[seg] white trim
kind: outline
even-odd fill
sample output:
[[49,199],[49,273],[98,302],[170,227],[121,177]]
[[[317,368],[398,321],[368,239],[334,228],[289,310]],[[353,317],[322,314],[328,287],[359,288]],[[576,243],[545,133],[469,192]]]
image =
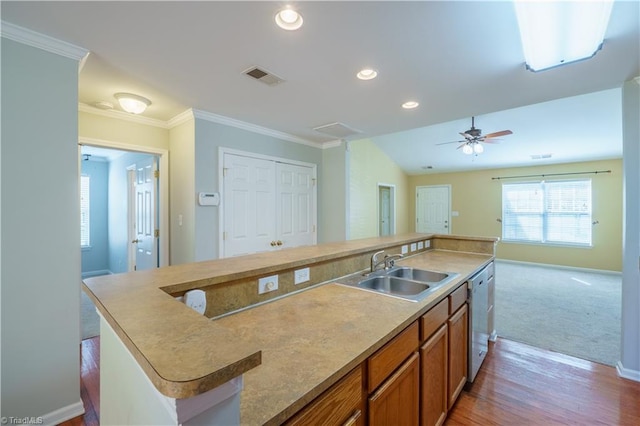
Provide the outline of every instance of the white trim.
[[81,400],[53,411],[42,416],[41,415],[43,425],[49,425],[54,426],[73,418],[84,414],[85,412],[84,406],[82,400]]
[[117,110],[103,110],[84,103],[78,103],[78,109],[79,111],[110,118],[122,120],[166,129],[170,129],[168,122],[139,115],[132,114]]
[[316,148],[320,148],[321,144],[297,137],[289,134],[253,124],[246,122],[199,110],[193,109],[193,114],[195,118],[226,125],[256,133],[309,146]]
[[159,194],[159,206],[160,210],[158,227],[160,234],[160,241],[159,248],[160,252],[159,261],[161,267],[169,265],[169,211],[170,207],[169,202],[169,151],[165,149],[136,145],[126,143],[83,137],[79,137],[78,145],[88,145],[106,148],[118,149],[126,151],[150,154],[159,156],[159,168],[160,172],[159,183],[160,187]]
[[586,268],[578,267],[574,267],[566,265],[547,264],[531,262],[520,261],[505,259],[496,258],[495,260],[502,263],[508,263],[544,267],[554,269],[566,270],[570,270],[579,272],[598,273],[612,275],[622,276],[622,273],[618,271],[605,270]]
[[171,129],[177,126],[195,118],[192,109],[188,109],[170,119],[167,123],[168,128]]
[[640,382],[640,371],[638,370],[634,370],[628,369],[623,366],[622,361],[618,361],[616,368],[617,373],[620,377],[638,382]]
[[322,143],[321,149],[327,149],[332,148],[339,147],[343,141],[339,139],[337,140],[335,140]]
[[46,35],[36,32],[2,20],[1,22],[1,36],[10,40],[43,50],[65,57],[79,61],[83,60],[88,55],[89,50],[67,42],[62,41]]

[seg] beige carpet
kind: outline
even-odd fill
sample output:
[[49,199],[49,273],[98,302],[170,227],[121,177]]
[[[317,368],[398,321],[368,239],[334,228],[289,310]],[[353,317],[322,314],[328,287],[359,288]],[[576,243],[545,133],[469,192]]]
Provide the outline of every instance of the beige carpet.
[[598,273],[498,261],[496,263],[496,328],[499,336],[508,339],[592,361],[613,366],[620,360],[621,321],[621,274]]

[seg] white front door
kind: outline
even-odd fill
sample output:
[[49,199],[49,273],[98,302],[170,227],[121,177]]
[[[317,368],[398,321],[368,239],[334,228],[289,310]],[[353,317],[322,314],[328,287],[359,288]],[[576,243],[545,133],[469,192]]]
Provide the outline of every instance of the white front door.
[[314,195],[315,178],[313,168],[283,163],[276,163],[277,186],[276,205],[276,241],[277,247],[293,247],[307,245],[315,244],[315,208]]
[[157,183],[157,165],[156,158],[152,156],[146,160],[136,163],[135,172],[135,197],[134,202],[135,216],[134,220],[135,226],[135,239],[130,242],[136,246],[135,266],[135,270],[143,270],[157,268],[158,264],[157,218],[156,205]]
[[275,216],[275,162],[271,161],[230,154],[224,154],[224,182],[223,186],[224,196],[223,204],[224,216],[223,238],[224,242],[224,256],[228,257],[272,250],[276,247],[272,243],[276,241]]
[[416,188],[416,232],[440,234],[449,234],[451,230],[450,225],[450,186],[445,185],[439,186],[425,186]]

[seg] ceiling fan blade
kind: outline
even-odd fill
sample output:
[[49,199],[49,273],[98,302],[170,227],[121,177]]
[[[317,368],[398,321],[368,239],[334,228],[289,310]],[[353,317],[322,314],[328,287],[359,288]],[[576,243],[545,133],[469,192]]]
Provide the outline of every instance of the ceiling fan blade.
[[466,141],[462,140],[457,140],[459,141],[454,141],[442,143],[435,144],[437,145],[435,146],[439,145],[443,145],[457,143],[464,143],[462,142],[466,143]]
[[459,149],[468,144],[468,142],[464,142],[460,144],[456,149]]
[[501,140],[502,139],[492,139],[490,140],[483,140],[480,142],[491,144],[499,144]]
[[504,130],[502,131],[496,132],[488,134],[484,136],[485,139],[489,138],[493,138],[503,136],[509,135],[513,133],[511,130]]

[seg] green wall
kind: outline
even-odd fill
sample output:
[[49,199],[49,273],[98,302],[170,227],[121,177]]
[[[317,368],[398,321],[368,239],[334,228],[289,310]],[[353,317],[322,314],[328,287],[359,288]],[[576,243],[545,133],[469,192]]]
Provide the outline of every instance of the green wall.
[[497,249],[497,257],[501,259],[614,271],[622,271],[622,229],[623,185],[622,160],[609,160],[531,167],[497,169],[452,173],[431,174],[409,177],[410,200],[409,213],[412,229],[415,229],[415,192],[417,186],[438,185],[446,184],[451,185],[451,209],[458,212],[459,216],[451,218],[451,230],[452,234],[501,237],[501,223],[496,220],[501,218],[502,200],[502,182],[532,181],[525,179],[492,180],[493,177],[561,173],[601,170],[612,170],[610,174],[567,176],[563,178],[588,177],[592,179],[593,202],[592,216],[594,221],[600,222],[593,227],[593,248],[582,248],[499,242]]
[[378,236],[379,232],[378,223],[378,183],[395,185],[396,191],[396,234],[409,233],[408,189],[408,177],[397,164],[393,161],[371,141],[367,139],[349,142],[349,239],[365,238]]

